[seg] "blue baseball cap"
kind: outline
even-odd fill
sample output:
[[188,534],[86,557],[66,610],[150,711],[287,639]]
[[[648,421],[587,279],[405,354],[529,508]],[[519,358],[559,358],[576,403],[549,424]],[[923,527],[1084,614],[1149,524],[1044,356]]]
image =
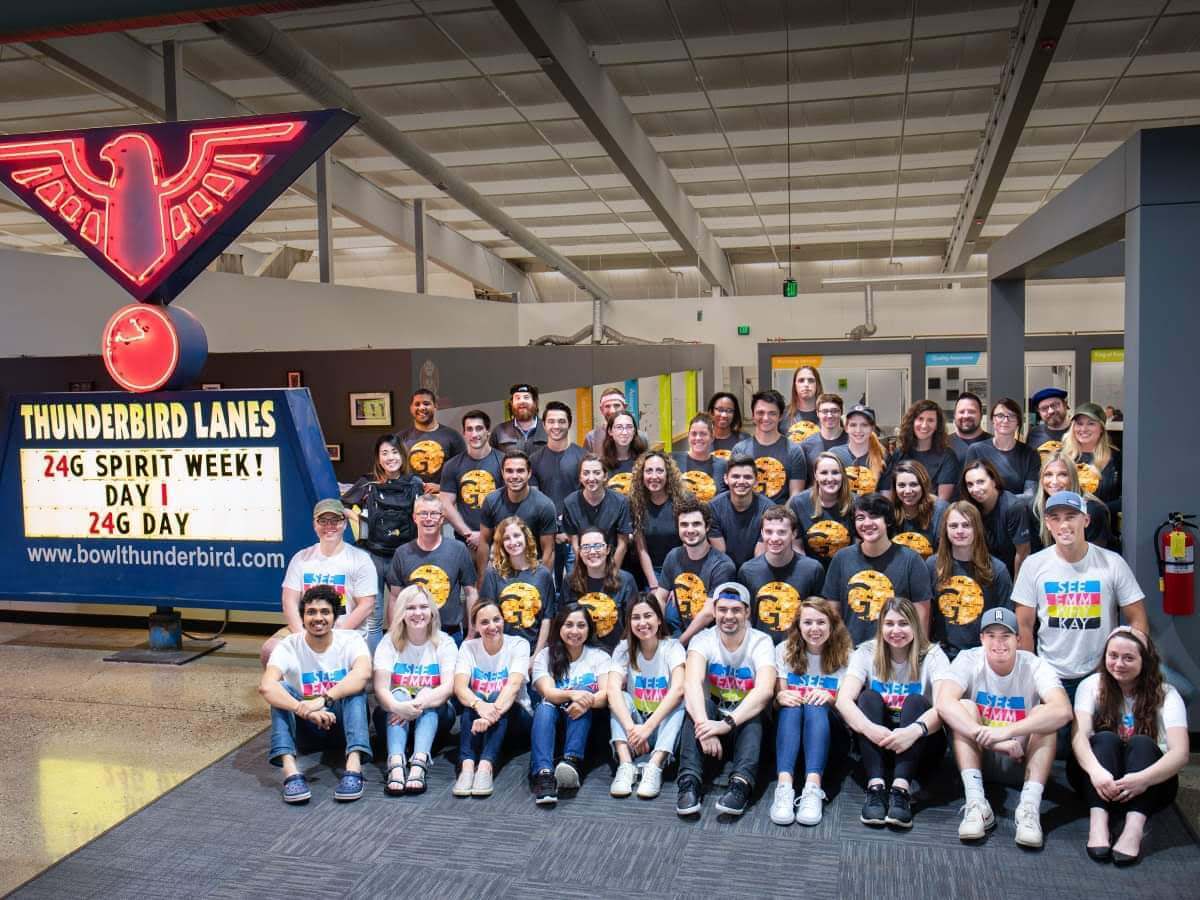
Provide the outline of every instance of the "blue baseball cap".
[[1077,493],[1070,491],[1063,491],[1054,494],[1047,499],[1045,505],[1045,512],[1060,507],[1066,507],[1078,512],[1085,514],[1087,513],[1087,505],[1085,500]]

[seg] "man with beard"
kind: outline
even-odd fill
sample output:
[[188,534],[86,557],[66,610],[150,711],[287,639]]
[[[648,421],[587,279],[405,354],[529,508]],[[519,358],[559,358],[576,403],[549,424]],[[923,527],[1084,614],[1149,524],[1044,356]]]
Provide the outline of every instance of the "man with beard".
[[524,383],[511,385],[509,390],[510,400],[509,404],[513,418],[497,425],[491,435],[491,442],[493,446],[502,451],[514,449],[530,454],[548,442],[548,436],[538,416],[538,390],[536,386]]
[[443,464],[451,458],[465,451],[465,445],[461,436],[451,428],[437,423],[437,400],[434,392],[426,388],[419,388],[411,394],[410,403],[411,427],[398,434],[408,455],[410,468],[425,484],[425,493],[436,493],[439,489]]
[[1058,387],[1046,387],[1036,392],[1031,399],[1033,408],[1037,411],[1039,422],[1029,428],[1026,443],[1040,454],[1043,462],[1049,454],[1061,449],[1063,437],[1069,428],[1067,400],[1067,392]]
[[965,460],[966,453],[970,445],[986,440],[992,436],[981,428],[982,414],[982,399],[972,392],[963,392],[957,398],[954,409],[954,431],[948,436],[947,445],[956,455],[961,466]]
[[491,421],[486,412],[477,409],[466,412],[462,419],[462,430],[467,449],[451,459],[443,466],[440,493],[444,514],[459,540],[465,542],[473,553],[477,550],[479,542],[480,512],[485,499],[501,482],[501,463],[504,455],[489,444]]

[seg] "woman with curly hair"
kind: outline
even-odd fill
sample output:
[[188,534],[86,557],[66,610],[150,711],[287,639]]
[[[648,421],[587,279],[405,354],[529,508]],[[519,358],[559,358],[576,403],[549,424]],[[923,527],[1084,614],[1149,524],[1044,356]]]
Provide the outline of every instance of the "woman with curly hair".
[[898,447],[889,460],[889,467],[881,482],[881,489],[886,493],[894,492],[893,477],[895,468],[901,461],[916,461],[926,469],[929,481],[938,497],[946,502],[953,498],[959,475],[959,461],[948,445],[944,413],[939,404],[932,400],[922,399],[911,405],[901,420]]
[[927,559],[937,551],[941,523],[948,502],[933,493],[930,475],[919,461],[906,459],[894,464],[891,470],[893,507],[897,533],[892,541],[909,547]]
[[[1096,862],[1111,860],[1118,865],[1130,865],[1139,861],[1147,819],[1172,803],[1178,790],[1178,773],[1188,761],[1189,741],[1185,706],[1177,690],[1163,679],[1159,655],[1150,636],[1134,627],[1120,625],[1109,634],[1098,671],[1079,684],[1074,702],[1075,720],[1072,742],[1074,756],[1067,772],[1089,808],[1090,822],[1087,853]],[[1124,827],[1114,843],[1110,840],[1110,817],[1124,813]]]
[[1044,512],[1047,499],[1055,494],[1065,490],[1079,494],[1086,502],[1089,521],[1085,531],[1085,537],[1088,542],[1106,549],[1119,550],[1111,528],[1111,520],[1108,507],[1091,493],[1082,490],[1077,465],[1064,449],[1049,453],[1042,464],[1037,490],[1027,510],[1031,549],[1032,553],[1055,545],[1044,521]]
[[628,494],[630,490],[631,478],[630,474],[639,455],[647,450],[647,440],[639,433],[637,419],[629,411],[620,411],[608,421],[601,456],[608,479],[607,486],[623,494]]
[[484,576],[480,597],[495,600],[503,612],[505,633],[524,637],[534,649],[534,655],[546,645],[549,628],[548,613],[554,606],[555,590],[551,570],[541,563],[537,544],[529,528],[519,516],[510,516],[499,522],[495,532],[499,538],[492,541],[491,562]]
[[627,612],[637,595],[637,588],[632,575],[617,565],[603,530],[589,525],[580,535],[579,553],[572,571],[562,585],[559,607],[578,602],[587,607],[596,626],[595,638],[610,654],[619,642],[624,631]]
[[[778,675],[776,753],[778,782],[770,812],[771,821],[779,825],[800,824],[813,826],[821,821],[825,796],[822,779],[835,729],[844,737],[845,733],[833,705],[850,656],[851,640],[835,605],[824,598],[811,597],[801,601],[785,641],[776,646],[776,667]],[[804,752],[805,780],[799,803],[795,804],[794,769],[802,745]]]
[[652,450],[639,457],[635,465],[628,498],[633,527],[637,567],[649,591],[658,588],[663,563],[668,552],[680,545],[675,520],[674,505],[683,498],[687,490],[678,467],[668,453]]

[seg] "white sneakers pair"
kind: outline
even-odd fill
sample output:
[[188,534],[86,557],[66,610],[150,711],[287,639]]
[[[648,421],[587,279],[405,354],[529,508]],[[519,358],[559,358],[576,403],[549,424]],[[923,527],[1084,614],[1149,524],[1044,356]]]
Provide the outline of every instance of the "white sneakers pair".
[[785,826],[795,823],[814,827],[821,822],[826,795],[820,787],[814,784],[806,783],[797,803],[793,786],[780,783],[776,788],[770,811],[770,818],[774,824]]
[[492,772],[478,771],[473,772],[461,771],[458,776],[452,789],[452,795],[456,797],[487,797],[493,793],[493,776]]
[[[630,796],[633,792],[633,786],[638,777],[638,768],[632,763],[620,763],[610,787],[611,796],[621,798]],[[660,767],[648,762],[642,769],[637,794],[642,799],[652,799],[658,796],[661,790],[663,771]]]
[[[963,818],[959,828],[959,840],[968,841],[981,840],[995,825],[995,816],[987,800],[969,800],[963,808]],[[1044,839],[1039,810],[1034,805],[1027,803],[1019,803],[1014,814],[1015,828],[1015,842],[1020,846],[1037,849],[1043,846]]]

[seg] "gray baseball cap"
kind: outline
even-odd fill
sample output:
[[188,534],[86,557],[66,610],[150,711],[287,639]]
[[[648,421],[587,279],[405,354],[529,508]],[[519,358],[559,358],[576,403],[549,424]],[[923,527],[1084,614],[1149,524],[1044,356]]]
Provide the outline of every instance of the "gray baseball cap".
[[1087,514],[1087,505],[1085,500],[1077,493],[1070,491],[1061,491],[1047,498],[1043,512],[1048,512],[1055,508],[1062,507],[1066,507],[1078,512]]
[[729,581],[716,586],[712,594],[714,601],[722,599],[734,599],[738,600],[748,607],[751,607],[751,597],[748,589],[743,585],[737,582]]
[[985,611],[980,620],[980,630],[981,634],[987,627],[998,625],[1006,628],[1011,631],[1014,635],[1019,634],[1018,623],[1015,614],[1012,610],[1002,607],[994,607]]

